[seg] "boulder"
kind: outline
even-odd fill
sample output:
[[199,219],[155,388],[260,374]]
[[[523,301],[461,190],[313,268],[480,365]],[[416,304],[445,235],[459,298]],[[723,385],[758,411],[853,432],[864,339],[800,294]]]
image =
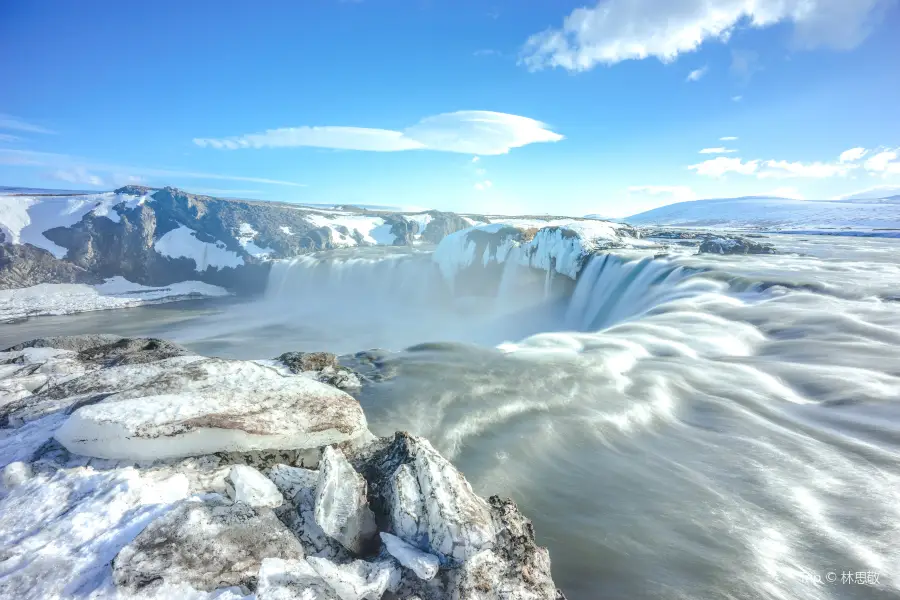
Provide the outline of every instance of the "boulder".
[[298,540],[287,530],[270,509],[253,507],[240,502],[230,503],[220,495],[202,502],[186,501],[152,522],[129,544],[120,551],[113,562],[113,577],[116,585],[134,591],[158,582],[170,585],[187,584],[198,590],[211,591],[221,587],[238,586],[252,590],[264,558],[276,557],[291,560],[304,559],[303,550]]
[[275,508],[282,505],[284,499],[274,484],[260,472],[252,467],[244,465],[234,465],[225,479],[226,494],[235,502],[242,502],[251,506]]
[[316,522],[327,535],[355,554],[362,554],[372,542],[377,530],[374,516],[367,503],[367,485],[363,477],[356,472],[339,449],[328,447],[323,453],[319,466],[319,476],[316,492],[314,513]]
[[699,253],[726,254],[776,254],[775,246],[758,242],[742,237],[709,237],[702,242],[699,247]]
[[360,379],[354,371],[339,364],[337,356],[331,353],[323,352],[288,352],[279,356],[276,360],[283,364],[293,373],[307,373],[313,376],[316,380],[341,389],[350,390],[361,387]]
[[[56,433],[56,439],[71,452],[94,457],[145,460],[191,456],[223,452],[314,448],[351,439],[366,432],[366,421],[358,402],[344,392],[304,377],[286,376],[271,368],[251,362],[191,357],[178,357],[146,365],[132,365],[113,367],[85,375],[69,383],[69,392],[105,393],[95,403],[78,408]],[[172,363],[187,358],[195,359],[186,364]]]
[[470,485],[459,471],[436,451],[427,440],[402,432],[396,434],[391,442],[375,451],[372,456],[361,462],[360,467],[371,488],[370,494],[375,512],[387,521],[380,527],[422,551],[436,555],[444,566],[460,565],[469,557],[484,549],[493,547],[497,532],[494,518],[486,501],[474,493]]

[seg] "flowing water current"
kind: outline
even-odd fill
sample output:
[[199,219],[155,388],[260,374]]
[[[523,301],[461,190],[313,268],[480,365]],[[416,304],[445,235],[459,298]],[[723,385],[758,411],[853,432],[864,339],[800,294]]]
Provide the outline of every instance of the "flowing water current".
[[897,598],[900,594],[900,240],[779,236],[773,240],[785,254],[770,256],[710,257],[677,252],[661,257],[624,252],[592,258],[576,283],[507,266],[450,292],[427,253],[358,251],[300,258],[274,267],[263,299],[190,302],[31,320],[0,327],[0,346],[43,335],[101,332],[167,337],[205,354],[241,358],[269,358],[290,350],[327,350],[343,354],[380,347],[379,379],[358,394],[374,432],[384,434],[403,429],[426,436],[459,466],[479,494],[511,496],[534,522],[539,542],[550,548],[555,580],[571,599],[787,599]]

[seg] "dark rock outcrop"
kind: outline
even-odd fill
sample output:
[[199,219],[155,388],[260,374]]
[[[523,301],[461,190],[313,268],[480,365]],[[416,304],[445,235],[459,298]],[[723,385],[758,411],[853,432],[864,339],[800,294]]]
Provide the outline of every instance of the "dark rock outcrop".
[[450,234],[467,228],[471,226],[468,221],[456,214],[437,211],[430,211],[429,213],[432,217],[431,221],[426,225],[421,238],[424,242],[432,244],[437,244],[445,237]]
[[22,288],[45,283],[62,283],[67,284],[78,283],[93,284],[102,282],[101,277],[73,263],[58,259],[48,251],[29,244],[0,244],[0,289]]
[[699,253],[724,254],[777,254],[773,245],[757,242],[746,238],[736,237],[709,237],[702,242],[699,247]]

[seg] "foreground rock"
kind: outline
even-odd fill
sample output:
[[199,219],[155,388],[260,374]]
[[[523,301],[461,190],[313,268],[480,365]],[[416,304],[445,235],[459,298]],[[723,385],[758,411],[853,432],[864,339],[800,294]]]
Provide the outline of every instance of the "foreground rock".
[[[339,390],[269,363],[207,359],[160,340],[130,340],[105,335],[36,340],[0,354],[0,410],[5,419],[0,444],[3,484],[0,494],[0,597],[191,598],[239,599],[254,591],[257,599],[388,600],[555,600],[562,597],[552,583],[548,553],[536,544],[532,527],[511,501],[477,496],[463,476],[425,440],[405,433],[375,439],[367,430],[358,402]],[[275,439],[275,447],[259,449]]]
[[361,387],[361,381],[354,371],[339,364],[337,356],[331,353],[321,352],[288,352],[279,356],[276,360],[281,363],[293,373],[306,373],[321,382],[345,390],[353,390]]
[[185,583],[198,590],[211,591],[221,587],[236,586],[252,589],[263,560],[270,557],[280,557],[290,560],[304,558],[301,545],[269,509],[252,507],[241,502],[231,503],[220,497],[201,502],[185,502],[154,521],[117,555],[113,563],[113,575],[116,585],[135,591],[162,581],[170,585]]

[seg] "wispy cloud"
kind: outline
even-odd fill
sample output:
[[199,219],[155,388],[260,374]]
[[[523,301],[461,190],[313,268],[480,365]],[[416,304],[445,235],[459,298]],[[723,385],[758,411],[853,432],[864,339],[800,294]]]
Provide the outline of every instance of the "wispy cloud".
[[491,49],[480,49],[473,52],[473,56],[478,57],[500,56],[503,54],[499,50]]
[[725,137],[718,138],[721,140],[719,141],[737,141],[738,139],[738,137],[734,136],[725,136]]
[[0,133],[0,142],[14,142],[22,140],[17,136],[9,134]]
[[30,133],[45,134],[55,134],[56,132],[18,117],[6,114],[0,114],[0,129],[17,131]]
[[[860,170],[871,175],[887,177],[900,173],[900,149],[883,148],[871,151],[864,148],[853,148],[844,152],[833,162],[814,161],[810,162],[768,159],[759,159],[745,160],[738,157],[730,158],[721,156],[687,167],[700,175],[711,177],[721,177],[731,173],[743,175],[752,175],[760,179],[819,178],[843,177]],[[871,154],[865,162],[860,161]]]
[[701,68],[691,71],[686,78],[686,82],[695,82],[700,80],[708,72],[708,68],[709,67],[705,66]]
[[478,191],[485,191],[489,189],[493,186],[492,182],[489,180],[484,180],[474,184],[474,189]]
[[732,96],[731,100],[735,102],[741,102],[743,98],[743,96],[741,95],[734,95],[736,96]]
[[313,147],[382,152],[391,152],[413,150],[431,150],[482,155],[507,154],[511,149],[535,143],[560,141],[563,136],[550,130],[546,124],[527,117],[488,111],[460,111],[424,118],[416,124],[401,131],[381,129],[335,126],[307,126],[273,129],[262,132],[219,138],[194,138],[194,143],[202,147],[232,150],[246,148]]
[[722,147],[715,147],[711,148],[705,148],[699,151],[700,154],[723,154],[734,153],[738,151],[737,149],[733,149]]
[[654,57],[669,63],[681,54],[695,51],[705,42],[713,40],[727,42],[736,28],[745,23],[758,29],[782,23],[793,23],[795,48],[809,48],[824,46],[839,49],[848,49],[856,46],[867,36],[893,0],[813,0],[795,1],[773,0],[681,0],[599,0],[594,6],[577,8],[565,17],[561,26],[532,35],[521,50],[520,62],[530,70],[559,67],[571,71],[584,71],[598,65]]
[[768,195],[776,197],[793,199],[798,200],[806,200],[805,196],[795,187],[780,187],[767,194]]
[[98,174],[101,178],[119,174],[129,177],[154,178],[162,183],[166,183],[172,179],[186,179],[236,181],[296,187],[306,187],[305,184],[289,181],[256,177],[229,175],[174,169],[118,165],[62,154],[43,152],[0,148],[0,164],[23,166],[47,167],[57,170],[70,171],[74,169],[83,169],[90,174]]
[[857,147],[858,148],[853,148],[843,152],[839,158],[839,162],[843,163],[856,161],[864,157],[868,152],[865,148]]

